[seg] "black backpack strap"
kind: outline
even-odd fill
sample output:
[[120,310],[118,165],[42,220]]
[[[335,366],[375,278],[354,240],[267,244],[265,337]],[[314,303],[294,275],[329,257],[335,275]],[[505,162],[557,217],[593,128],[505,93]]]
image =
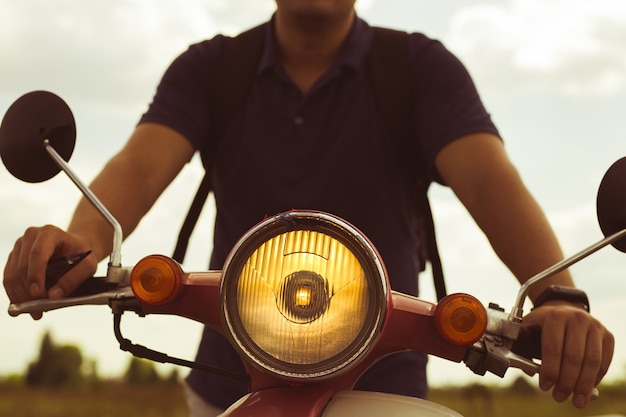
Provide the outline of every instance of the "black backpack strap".
[[212,187],[211,180],[214,155],[218,145],[225,135],[237,111],[241,106],[249,90],[255,75],[263,48],[266,23],[247,31],[234,38],[225,38],[220,55],[209,77],[209,116],[211,120],[211,140],[205,141],[205,146],[200,150],[205,170],[205,174],[197,191],[191,206],[179,233],[173,257],[179,263],[183,262],[191,235]]
[[447,290],[446,288],[442,265],[438,249],[431,207],[427,196],[423,196],[421,203],[422,211],[424,213],[424,217],[422,220],[422,227],[424,227],[425,242],[428,259],[431,265],[434,286],[436,292],[437,300],[440,300],[447,295]]
[[210,172],[206,171],[183,223],[180,230],[172,257],[176,261],[179,263],[183,262],[186,254],[190,238],[211,190],[211,183]]
[[413,116],[415,105],[414,90],[409,87],[413,84],[409,61],[409,35],[405,32],[381,28],[374,28],[375,33],[368,57],[368,65],[371,86],[377,106],[389,135],[393,141],[406,174],[416,179],[416,200],[420,217],[421,234],[424,251],[421,255],[422,261],[430,261],[437,298],[441,300],[446,294],[444,276],[437,245],[432,214],[427,194],[430,181],[427,165],[420,158],[423,153],[420,148],[420,139],[414,127]]

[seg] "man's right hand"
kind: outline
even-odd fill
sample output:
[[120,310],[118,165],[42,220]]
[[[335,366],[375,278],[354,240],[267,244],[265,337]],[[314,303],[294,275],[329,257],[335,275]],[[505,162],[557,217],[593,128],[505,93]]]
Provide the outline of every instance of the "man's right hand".
[[[53,285],[47,290],[45,281],[47,264],[50,260],[59,257],[77,253],[86,252],[91,249],[86,241],[80,237],[66,232],[54,226],[48,225],[41,227],[32,227],[27,229],[22,237],[17,240],[12,251],[9,255],[4,272],[4,287],[11,302],[17,304],[43,298],[61,298],[70,294],[86,279],[94,275],[97,268],[97,259],[92,253],[64,275]],[[35,320],[40,318],[42,314],[32,316]]]

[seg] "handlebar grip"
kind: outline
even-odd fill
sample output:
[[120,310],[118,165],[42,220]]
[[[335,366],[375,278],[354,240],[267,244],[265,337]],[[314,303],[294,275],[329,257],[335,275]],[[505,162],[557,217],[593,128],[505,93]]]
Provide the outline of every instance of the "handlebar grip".
[[91,250],[89,250],[84,252],[65,255],[51,259],[48,262],[46,270],[46,282],[52,285],[63,275],[80,263],[84,259],[91,254]]
[[513,344],[511,351],[523,357],[530,359],[541,359],[541,351],[542,341],[540,328],[520,328],[520,332],[517,340]]
[[[85,252],[72,254],[54,258],[49,261],[46,269],[45,286],[46,290],[47,290],[54,286],[64,274],[68,272],[77,265],[89,255],[92,251],[87,251]],[[103,280],[93,278],[89,278],[80,285],[70,296],[94,295],[105,291],[108,289]]]
[[[62,276],[77,265],[89,255],[91,251],[86,252],[71,254],[52,259],[48,263],[46,271],[45,286],[48,290],[57,283]],[[76,297],[96,295],[108,291],[110,288],[105,279],[92,277],[82,282],[68,297]]]
[[103,293],[111,289],[105,278],[95,277],[90,277],[78,286],[68,297],[78,297],[94,295],[98,294]]

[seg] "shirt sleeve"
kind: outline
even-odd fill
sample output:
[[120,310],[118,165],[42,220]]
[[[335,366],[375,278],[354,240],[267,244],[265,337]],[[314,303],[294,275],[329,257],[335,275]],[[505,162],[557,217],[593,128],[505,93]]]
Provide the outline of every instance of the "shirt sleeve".
[[222,36],[216,36],[215,38],[192,45],[172,62],[161,79],[152,101],[147,110],[140,119],[138,123],[158,123],[170,127],[184,136],[196,149],[200,149],[201,143],[209,136],[210,124],[208,94],[208,84],[210,73],[220,53]]
[[[416,128],[429,167],[434,170],[434,161],[438,153],[448,144],[466,135],[474,133],[492,133],[499,137],[499,133],[484,105],[469,73],[460,60],[449,51],[439,42],[420,34],[413,34],[410,39],[411,47],[410,65],[414,76],[416,104],[415,112]],[[441,181],[435,171],[434,179]]]

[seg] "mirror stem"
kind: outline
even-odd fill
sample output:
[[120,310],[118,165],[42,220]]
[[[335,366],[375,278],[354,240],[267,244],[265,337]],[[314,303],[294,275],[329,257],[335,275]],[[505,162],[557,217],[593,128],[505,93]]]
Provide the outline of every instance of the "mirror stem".
[[122,229],[119,223],[111,214],[107,209],[98,199],[89,188],[85,186],[79,178],[74,173],[66,162],[56,151],[51,145],[49,140],[45,139],[43,143],[44,148],[54,161],[67,175],[81,191],[84,196],[104,217],[111,225],[114,229],[113,246],[109,265],[112,267],[121,267],[121,249],[123,237]]
[[554,275],[564,270],[575,263],[585,258],[606,246],[626,236],[626,229],[621,230],[572,256],[557,263],[536,275],[532,277],[523,284],[519,291],[512,311],[509,318],[512,322],[522,322],[523,312],[523,306],[526,298],[530,290],[537,284],[545,279]]

